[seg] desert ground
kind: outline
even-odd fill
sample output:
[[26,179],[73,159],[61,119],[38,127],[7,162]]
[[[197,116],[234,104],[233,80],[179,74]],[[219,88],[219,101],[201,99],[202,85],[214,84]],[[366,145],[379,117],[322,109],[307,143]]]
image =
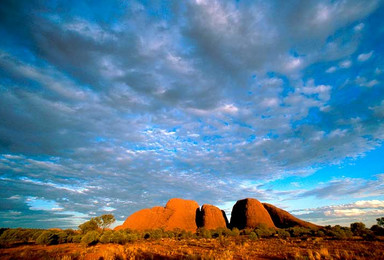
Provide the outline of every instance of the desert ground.
[[40,245],[25,245],[9,248],[0,249],[0,258],[5,260],[16,259],[58,259],[62,260],[77,259],[81,260],[102,259],[222,259],[384,259],[384,241],[338,240],[329,240],[321,238],[308,238],[304,239],[292,238],[281,239],[279,238],[270,238],[251,240],[245,237],[225,237],[227,238],[205,239],[184,239],[180,240],[167,238],[156,240],[143,240],[137,241],[123,245],[117,244],[99,244],[92,246],[88,246],[72,243],[46,246]]

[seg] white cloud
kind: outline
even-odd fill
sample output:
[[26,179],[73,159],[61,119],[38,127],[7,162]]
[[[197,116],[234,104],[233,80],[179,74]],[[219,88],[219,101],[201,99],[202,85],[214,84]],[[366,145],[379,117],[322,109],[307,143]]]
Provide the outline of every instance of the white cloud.
[[347,68],[351,67],[352,63],[350,60],[343,60],[345,61],[341,61],[339,64],[340,67],[343,68]]
[[326,71],[326,73],[332,73],[336,71],[337,69],[337,67],[333,66],[331,67],[329,67]]
[[365,25],[364,23],[360,23],[354,27],[354,30],[358,32],[364,29]]
[[364,62],[368,60],[372,57],[373,53],[373,51],[371,51],[367,53],[363,53],[359,55],[358,56],[357,60],[361,62]]

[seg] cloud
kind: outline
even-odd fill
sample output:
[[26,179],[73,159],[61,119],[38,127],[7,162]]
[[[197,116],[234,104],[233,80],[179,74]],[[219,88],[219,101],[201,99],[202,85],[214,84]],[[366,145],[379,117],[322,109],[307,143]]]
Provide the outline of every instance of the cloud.
[[384,195],[383,191],[383,174],[378,174],[375,179],[371,180],[362,179],[358,178],[348,178],[336,179],[324,184],[320,185],[316,188],[303,192],[298,196],[301,197],[314,196],[320,198],[327,198],[336,199],[343,196],[351,196],[357,198],[361,197],[380,196]]
[[297,216],[312,220],[320,224],[327,224],[328,221],[338,221],[345,225],[355,222],[363,221],[371,225],[375,224],[375,219],[381,216],[384,212],[384,201],[380,200],[363,200],[361,201],[357,201],[352,203],[320,207],[307,209],[302,209],[294,211]]
[[[384,95],[378,90],[383,81],[380,75],[370,73],[382,65],[374,63],[353,77],[359,63],[352,60],[357,54],[368,55],[359,47],[367,36],[363,33],[371,27],[366,19],[362,28],[361,21],[379,10],[381,2],[337,1],[307,1],[299,6],[280,2],[257,3],[210,1],[175,2],[163,4],[113,1],[107,5],[93,6],[85,4],[56,2],[49,6],[41,2],[34,4],[27,2],[7,3],[1,7],[0,79],[0,168],[1,196],[7,203],[1,206],[1,222],[14,226],[31,223],[46,214],[46,226],[53,225],[56,218],[63,225],[74,227],[87,217],[112,211],[120,221],[137,209],[164,204],[171,196],[195,199],[200,203],[224,204],[248,196],[269,200],[283,193],[265,188],[262,184],[297,175],[306,176],[327,165],[340,163],[347,158],[356,158],[379,146],[384,138],[381,105]],[[377,180],[347,178],[346,184],[337,179],[314,190],[299,192],[303,196],[327,197],[327,190],[339,191],[340,196],[355,196],[359,193],[382,195],[371,182],[381,187]],[[373,45],[371,54],[380,57],[381,53]],[[32,206],[28,198],[34,198],[39,206]],[[22,220],[29,213],[31,218]]]
[[364,62],[368,60],[372,57],[373,53],[373,51],[371,51],[367,53],[362,53],[358,55],[357,60],[361,62]]

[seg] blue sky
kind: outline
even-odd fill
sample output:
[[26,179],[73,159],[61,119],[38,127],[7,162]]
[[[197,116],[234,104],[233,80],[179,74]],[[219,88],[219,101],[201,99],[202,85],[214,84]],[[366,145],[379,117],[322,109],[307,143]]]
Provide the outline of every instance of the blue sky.
[[0,227],[74,227],[91,217],[112,212],[119,222],[137,210],[166,203],[173,196],[219,206],[229,214],[236,200],[251,197],[277,205],[306,220],[320,224],[345,225],[358,220],[372,226],[376,218],[384,215],[384,88],[384,38],[384,1],[195,1],[100,1],[96,4],[86,1],[2,1],[0,7]]

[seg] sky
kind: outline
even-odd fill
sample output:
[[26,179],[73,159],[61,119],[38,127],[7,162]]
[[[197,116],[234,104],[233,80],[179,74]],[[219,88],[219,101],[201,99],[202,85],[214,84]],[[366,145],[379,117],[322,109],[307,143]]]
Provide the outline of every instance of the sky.
[[276,205],[305,220],[322,225],[347,225],[361,221],[369,226],[376,223],[375,219],[384,215],[384,19],[384,1],[377,0],[237,1],[194,0],[186,1],[126,1],[120,0],[98,1],[24,1],[2,0],[0,6],[0,227],[58,228],[74,228],[90,218],[104,214],[114,214],[118,225],[137,210],[164,204],[171,198],[177,197],[218,206],[230,215],[233,204],[242,198],[253,198]]

